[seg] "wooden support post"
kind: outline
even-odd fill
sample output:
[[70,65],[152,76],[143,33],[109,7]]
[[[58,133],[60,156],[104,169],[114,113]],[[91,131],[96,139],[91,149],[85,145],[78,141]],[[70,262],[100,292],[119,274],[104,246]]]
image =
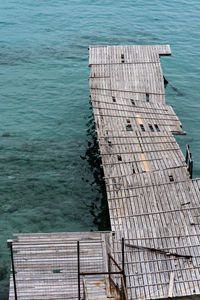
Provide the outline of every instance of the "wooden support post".
[[191,159],[189,169],[190,175],[190,179],[194,178],[193,177],[193,162]]
[[189,145],[187,145],[186,148],[186,165],[188,162],[188,157],[189,149]]

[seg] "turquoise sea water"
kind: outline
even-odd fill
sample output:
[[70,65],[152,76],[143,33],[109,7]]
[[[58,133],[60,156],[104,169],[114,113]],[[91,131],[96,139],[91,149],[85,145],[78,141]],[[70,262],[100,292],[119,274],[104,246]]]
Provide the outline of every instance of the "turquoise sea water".
[[194,160],[194,176],[200,176],[200,87],[199,81],[200,67],[199,57],[200,39],[199,0],[175,0],[163,1],[127,0],[123,1],[113,0],[90,1],[70,0],[9,0],[0,2],[0,85],[1,89],[0,104],[0,300],[8,299],[8,273],[10,263],[6,241],[15,232],[89,231],[107,228],[100,215],[102,195],[97,173],[96,165],[91,163],[92,156],[90,132],[92,124],[89,102],[88,74],[88,45],[119,44],[170,44],[174,55],[170,58],[162,58],[162,64],[165,77],[178,91],[174,91],[169,84],[166,90],[167,102],[172,105],[183,124],[183,128],[189,134],[185,137],[177,137],[181,147],[185,152],[185,144],[190,144]]

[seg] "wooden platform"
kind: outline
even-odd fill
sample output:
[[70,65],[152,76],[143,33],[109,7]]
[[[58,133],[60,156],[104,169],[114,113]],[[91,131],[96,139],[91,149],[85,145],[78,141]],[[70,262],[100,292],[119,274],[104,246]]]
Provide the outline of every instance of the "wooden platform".
[[[23,300],[78,299],[78,288],[77,241],[80,241],[81,272],[116,272],[116,264],[112,265],[113,261],[108,259],[110,254],[122,269],[123,264],[122,245],[122,237],[125,241],[125,268],[127,297],[124,291],[124,300],[165,299],[173,297],[177,299],[183,298],[193,300],[200,299],[200,179],[190,179],[188,168],[183,155],[174,137],[175,134],[185,134],[173,108],[165,103],[165,93],[163,75],[160,63],[160,56],[171,55],[170,46],[102,46],[89,48],[89,63],[91,68],[90,81],[91,102],[93,109],[106,187],[112,232],[33,234],[18,234],[13,242],[14,261],[18,299]],[[124,286],[121,274],[109,276],[105,274],[81,277],[81,296],[84,300],[121,299],[118,287]],[[11,276],[9,300],[14,300],[13,282]]]
[[153,299],[173,297],[193,297],[200,294],[200,277],[199,273],[200,257],[199,237],[200,233],[200,179],[190,180],[184,157],[175,139],[173,134],[185,134],[179,121],[172,108],[165,103],[165,95],[163,75],[160,63],[160,55],[171,55],[170,46],[103,46],[101,47],[90,47],[89,63],[91,67],[90,83],[91,101],[93,108],[100,151],[105,178],[112,230],[116,233],[114,245],[115,260],[120,261],[121,255],[120,240],[124,236],[126,254],[125,263],[126,267],[128,299]]
[[[59,299],[78,299],[78,278],[77,255],[77,240],[80,244],[80,260],[81,272],[103,272],[107,271],[107,246],[112,234],[105,232],[90,232],[86,233],[69,233],[19,234],[15,235],[17,239],[13,241],[14,261],[16,276],[17,295],[18,299],[28,300]],[[97,299],[97,294],[100,299],[107,299],[108,290],[106,275],[90,276],[81,277],[81,295],[84,295],[83,286],[83,278],[85,284],[84,289],[87,293],[87,299]],[[14,294],[13,281],[11,276],[10,287],[10,291],[9,300],[14,300]]]

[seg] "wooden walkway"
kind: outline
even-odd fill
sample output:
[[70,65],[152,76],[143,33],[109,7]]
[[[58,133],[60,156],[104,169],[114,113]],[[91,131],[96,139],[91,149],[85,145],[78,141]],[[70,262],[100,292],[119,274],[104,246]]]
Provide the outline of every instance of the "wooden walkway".
[[[103,272],[107,271],[107,246],[112,235],[106,232],[89,232],[87,233],[71,233],[17,234],[16,237],[17,239],[13,241],[14,263],[16,275],[17,297],[18,300],[41,300],[78,299],[78,278],[77,255],[77,240],[80,244],[80,260],[81,272]],[[109,286],[105,275],[96,275],[92,276],[81,276],[81,295],[87,294],[86,300],[97,299],[95,300],[107,299],[107,295],[110,295]],[[9,300],[14,300],[14,290],[12,277],[11,275],[10,286],[10,291]]]
[[125,259],[128,299],[153,299],[173,297],[193,297],[200,294],[200,239],[200,179],[190,180],[185,159],[175,139],[173,134],[185,134],[179,121],[172,108],[165,103],[165,96],[163,75],[160,63],[160,55],[171,55],[170,46],[103,46],[101,47],[90,47],[89,63],[91,67],[90,84],[90,91],[105,179],[112,231],[116,233],[114,243],[114,254],[117,261],[121,258],[120,238],[125,237]]
[[[124,261],[125,268],[127,297],[124,289],[125,300],[165,299],[172,297],[198,300],[200,295],[200,179],[191,179],[185,159],[174,137],[175,134],[185,134],[173,108],[166,104],[163,75],[160,63],[160,56],[171,55],[170,46],[103,46],[89,48],[89,63],[91,67],[90,84],[90,92],[105,180],[112,232],[32,234],[18,234],[12,242],[18,300],[78,299],[78,285],[77,240],[80,244],[81,286],[81,299],[87,300],[120,299],[118,287],[124,286],[121,272]],[[13,280],[11,275],[9,300],[14,300]],[[122,238],[124,238],[124,257],[122,253]],[[87,272],[100,274],[89,276]],[[114,272],[108,276],[107,271]]]

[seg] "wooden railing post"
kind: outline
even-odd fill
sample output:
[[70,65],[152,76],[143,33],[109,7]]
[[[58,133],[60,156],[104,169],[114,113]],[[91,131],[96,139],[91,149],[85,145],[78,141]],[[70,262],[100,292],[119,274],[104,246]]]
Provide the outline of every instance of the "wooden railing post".
[[79,241],[77,241],[77,256],[78,270],[78,300],[81,300],[80,284],[80,248]]
[[192,159],[191,159],[189,167],[190,179],[192,179],[193,175],[193,163]]
[[12,240],[8,240],[7,242],[7,246],[10,248],[11,258],[12,269],[13,281],[14,290],[15,300],[17,300],[17,291],[16,284],[15,269],[14,262],[13,247],[12,242],[13,242]]
[[[111,260],[109,254],[108,257],[108,272],[111,272]],[[111,276],[109,273],[109,282],[111,282]]]
[[124,282],[124,283],[126,287],[126,283],[125,268],[125,264],[124,249],[125,245],[124,242],[124,238],[122,238],[122,267]]

